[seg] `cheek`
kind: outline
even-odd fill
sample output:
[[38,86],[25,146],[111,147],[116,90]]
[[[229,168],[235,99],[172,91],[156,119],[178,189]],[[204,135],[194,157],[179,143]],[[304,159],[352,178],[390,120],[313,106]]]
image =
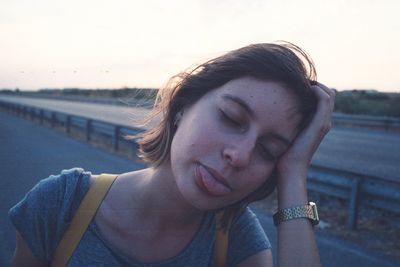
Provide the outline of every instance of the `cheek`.
[[211,123],[206,123],[203,121],[192,121],[192,123],[187,127],[184,128],[187,129],[177,136],[177,142],[187,149],[191,149],[187,152],[194,153],[200,151],[212,149],[216,149],[221,143],[223,139],[218,129],[215,124]]
[[254,191],[256,190],[268,180],[271,176],[273,172],[275,164],[271,163],[264,163],[252,169],[245,177],[249,177],[242,180],[246,183],[241,186],[248,188],[247,189],[250,191]]
[[173,165],[178,164],[186,164],[198,160],[206,154],[208,154],[218,149],[220,142],[221,144],[220,138],[221,139],[216,130],[211,124],[206,124],[201,121],[194,120],[190,121],[187,121],[179,126],[172,140],[170,154],[171,158],[171,162]]

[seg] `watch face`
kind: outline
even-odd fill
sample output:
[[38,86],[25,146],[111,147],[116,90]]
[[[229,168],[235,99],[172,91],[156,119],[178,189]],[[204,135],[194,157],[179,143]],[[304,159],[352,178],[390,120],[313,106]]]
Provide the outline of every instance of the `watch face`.
[[313,216],[312,221],[313,225],[317,225],[319,222],[319,217],[316,204],[313,202],[309,202],[309,204],[312,210]]

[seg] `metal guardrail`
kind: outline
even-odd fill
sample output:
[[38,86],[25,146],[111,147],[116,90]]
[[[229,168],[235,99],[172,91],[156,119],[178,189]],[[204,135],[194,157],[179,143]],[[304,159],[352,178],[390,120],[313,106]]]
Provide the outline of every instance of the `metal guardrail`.
[[[400,214],[400,183],[392,182],[376,177],[359,174],[315,165],[311,165],[308,174],[308,189],[315,192],[326,195],[345,200],[348,202],[348,228],[355,229],[357,225],[358,211],[360,205],[366,206],[370,206],[397,214]],[[39,121],[40,124],[48,123],[51,127],[60,126],[64,127],[66,133],[70,133],[71,128],[77,128],[84,131],[86,141],[90,141],[93,134],[100,134],[112,139],[113,150],[118,151],[122,140],[127,141],[124,136],[136,134],[143,130],[139,128],[123,126],[79,116],[27,106],[19,104],[0,101],[0,108],[4,109],[17,115]],[[137,146],[136,142],[132,142],[131,150],[133,154],[136,154]]]
[[0,101],[0,108],[7,110],[19,116],[36,120],[42,125],[46,123],[52,128],[57,127],[63,127],[66,133],[70,134],[72,129],[78,129],[84,132],[86,142],[90,142],[94,135],[102,135],[108,138],[111,138],[113,150],[116,152],[120,150],[120,144],[122,141],[131,143],[131,147],[132,155],[135,155],[137,150],[137,146],[136,142],[128,140],[124,137],[135,135],[143,131],[143,129],[118,125],[89,118],[45,109],[8,102]]
[[313,191],[348,201],[347,224],[349,229],[355,229],[357,224],[359,205],[372,207],[391,212],[396,214],[400,214],[400,183],[384,180],[378,177],[365,175],[352,172],[339,170],[320,166],[311,165],[308,172],[308,189]]
[[370,128],[383,129],[387,131],[400,131],[400,118],[386,117],[379,116],[357,115],[351,115],[338,113],[334,113],[332,119],[334,127],[339,125],[352,126],[365,127]]

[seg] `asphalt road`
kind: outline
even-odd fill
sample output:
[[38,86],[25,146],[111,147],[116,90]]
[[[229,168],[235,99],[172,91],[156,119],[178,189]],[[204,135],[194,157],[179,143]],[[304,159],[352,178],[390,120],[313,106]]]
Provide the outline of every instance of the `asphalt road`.
[[14,205],[24,196],[26,192],[36,184],[39,180],[47,177],[51,174],[58,174],[64,169],[69,169],[75,167],[81,167],[94,173],[100,173],[104,172],[113,173],[119,173],[128,171],[141,167],[137,164],[132,162],[97,149],[92,146],[77,141],[61,135],[49,129],[44,128],[31,122],[0,112],[0,186],[1,190],[0,197],[0,266],[7,266],[6,263],[11,257],[15,243],[15,236],[13,228],[8,219],[7,211]]
[[[136,164],[59,134],[51,130],[25,120],[0,112],[0,186],[1,190],[0,199],[0,266],[7,266],[15,244],[13,228],[7,218],[7,210],[21,199],[28,190],[41,179],[51,174],[59,173],[61,170],[78,166],[96,173],[106,172],[120,173],[141,167]],[[392,267],[400,265],[371,251],[367,251],[350,243],[318,235],[317,240],[320,252],[322,264],[327,267],[336,266]],[[258,216],[273,246],[273,251],[276,256],[276,233],[270,216],[257,211]],[[298,245],[302,245],[300,240]]]
[[[313,159],[313,164],[374,176],[393,181],[400,181],[400,134],[374,130],[347,128],[333,128],[328,134],[319,148]],[[84,116],[113,123],[130,126],[142,119],[150,110],[141,108],[107,105],[57,100],[41,99],[0,95],[0,100],[4,100],[77,115]]]

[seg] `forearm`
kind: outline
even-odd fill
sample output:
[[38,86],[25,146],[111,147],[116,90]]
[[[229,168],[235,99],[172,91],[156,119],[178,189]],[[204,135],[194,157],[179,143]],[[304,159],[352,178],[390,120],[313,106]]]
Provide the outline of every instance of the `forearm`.
[[[306,218],[300,218],[282,222],[277,226],[278,238],[278,267],[291,266],[320,266],[320,261],[313,227],[311,221]],[[305,181],[305,179],[299,179],[299,177],[293,177],[296,179],[287,179],[291,181],[278,184],[278,208],[279,210],[296,206],[308,204],[306,184],[301,181]],[[298,180],[298,184],[294,183]]]

